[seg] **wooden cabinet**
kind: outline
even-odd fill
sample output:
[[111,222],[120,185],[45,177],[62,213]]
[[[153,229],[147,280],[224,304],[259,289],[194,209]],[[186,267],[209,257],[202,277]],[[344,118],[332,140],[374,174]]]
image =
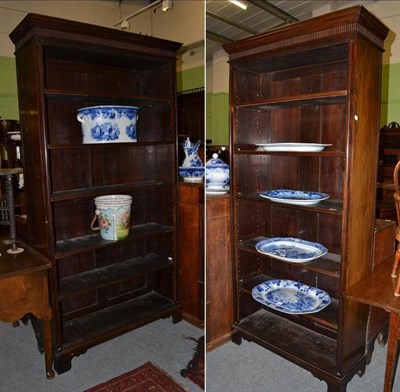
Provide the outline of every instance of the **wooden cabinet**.
[[230,195],[219,196],[215,195],[207,195],[206,200],[206,281],[206,349],[210,351],[230,339],[233,320],[233,294],[231,232]]
[[179,184],[179,257],[180,262],[179,277],[179,302],[182,308],[182,315],[185,320],[199,327],[204,325],[204,183],[190,183],[181,181]]
[[[30,13],[10,35],[15,45],[25,173],[26,202],[29,242],[34,249],[51,260],[50,286],[53,317],[55,368],[58,373],[70,370],[72,358],[85,352],[88,348],[162,317],[173,316],[173,321],[180,321],[180,308],[177,301],[176,217],[177,213],[176,90],[176,52],[182,44],[146,36],[75,22]],[[77,109],[97,105],[129,105],[139,106],[138,143],[116,143],[82,144],[81,124],[76,119]],[[104,240],[90,228],[95,211],[94,197],[107,194],[127,194],[133,197],[130,234],[127,239],[118,241]]]
[[[375,223],[374,234],[374,255],[371,268],[371,273],[372,273],[383,264],[388,263],[393,263],[395,250],[395,238],[396,224],[394,221],[377,219]],[[369,315],[367,325],[367,332],[366,341],[370,346],[367,350],[367,363],[369,363],[376,337],[382,332],[382,336],[384,336],[383,329],[389,320],[389,314],[383,309],[378,307],[370,306],[369,311]]]
[[[348,382],[355,373],[364,371],[366,362],[366,342],[368,306],[345,299],[343,291],[370,273],[373,256],[380,97],[381,56],[388,29],[364,8],[357,6],[318,17],[225,45],[230,61],[231,153],[233,205],[232,227],[234,235],[236,304],[233,340],[238,343],[244,338],[260,344],[310,371],[315,376],[327,382],[329,391],[344,391]],[[333,300],[329,306],[316,313],[295,315],[276,311],[252,299],[252,287],[272,278],[292,280],[325,290]],[[261,240],[275,237],[293,237],[322,244],[329,250],[325,256],[306,263],[291,263],[268,257],[256,251],[255,244]],[[259,196],[266,189],[287,189],[328,193],[331,198],[311,206],[278,203]],[[321,151],[304,151],[298,145],[296,151],[270,151],[259,144],[286,143],[329,144]]]
[[383,200],[388,200],[394,204],[393,197],[394,190],[393,179],[394,170],[397,163],[400,159],[400,125],[393,121],[393,122],[385,126],[380,129],[379,146],[378,178],[378,191],[377,198]]
[[[204,221],[204,183],[195,183],[185,182],[181,179],[179,186],[179,254],[180,265],[179,274],[179,302],[182,308],[182,317],[187,321],[201,328],[204,326]],[[185,158],[185,154],[182,145],[188,137],[195,143],[199,140],[204,141],[204,88],[179,92],[177,97],[178,113],[178,132],[179,138],[178,161],[181,165]],[[198,152],[200,159],[205,163],[203,143],[199,148]]]
[[386,219],[397,221],[396,209],[395,205],[394,196],[395,190],[393,180],[395,166],[400,159],[400,124],[393,122],[380,128],[379,149],[377,196],[377,218]]

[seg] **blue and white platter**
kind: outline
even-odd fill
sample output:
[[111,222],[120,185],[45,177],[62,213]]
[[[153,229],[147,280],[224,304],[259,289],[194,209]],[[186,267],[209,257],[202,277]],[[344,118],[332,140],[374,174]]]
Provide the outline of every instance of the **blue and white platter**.
[[275,202],[288,204],[305,205],[313,205],[319,203],[320,201],[328,199],[330,196],[329,194],[317,192],[307,191],[302,191],[286,189],[277,189],[273,190],[268,190],[260,193],[260,196],[268,199]]
[[255,300],[271,308],[284,313],[293,314],[306,314],[319,312],[331,303],[331,298],[328,293],[320,289],[297,282],[298,281],[275,279],[277,280],[269,280],[253,288],[252,295]]
[[258,242],[255,247],[258,252],[262,253],[274,258],[295,263],[304,263],[319,258],[328,252],[327,248],[318,243],[305,241],[297,238],[285,237],[276,237]]

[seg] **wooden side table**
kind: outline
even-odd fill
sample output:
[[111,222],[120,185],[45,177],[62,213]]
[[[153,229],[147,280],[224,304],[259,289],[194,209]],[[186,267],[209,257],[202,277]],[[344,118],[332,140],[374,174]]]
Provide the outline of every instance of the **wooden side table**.
[[393,258],[380,265],[367,277],[350,288],[345,294],[349,299],[383,309],[390,313],[389,332],[385,375],[384,388],[384,392],[391,392],[396,370],[394,365],[397,363],[398,349],[400,338],[400,297],[394,296],[396,282],[396,278],[392,278],[391,274],[393,263]]
[[43,333],[44,339],[43,344],[45,360],[46,376],[50,379],[54,378],[54,372],[52,368],[52,340],[51,323],[52,311],[49,303],[48,280],[48,270],[51,266],[49,262],[31,249],[25,244],[20,244],[24,249],[23,253],[13,254],[6,253],[9,245],[7,246],[1,238],[0,245],[0,321],[9,322],[16,322],[29,313],[43,321]]

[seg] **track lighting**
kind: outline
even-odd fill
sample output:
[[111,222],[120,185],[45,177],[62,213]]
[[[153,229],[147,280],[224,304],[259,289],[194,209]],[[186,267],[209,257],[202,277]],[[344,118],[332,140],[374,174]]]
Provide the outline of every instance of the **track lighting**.
[[246,10],[248,6],[245,2],[238,0],[228,0],[233,4],[234,4],[239,7],[245,10]]
[[162,10],[165,11],[166,11],[172,8],[172,0],[164,0],[162,4]]
[[153,8],[160,5],[160,3],[164,0],[156,0],[150,4],[127,16],[120,20],[114,24],[114,27],[120,25],[121,25],[121,29],[126,30],[124,29],[129,29],[129,26],[127,26],[128,21],[135,16],[136,16],[151,8]]
[[126,20],[124,20],[121,24],[120,26],[121,30],[129,30],[130,26],[130,22]]

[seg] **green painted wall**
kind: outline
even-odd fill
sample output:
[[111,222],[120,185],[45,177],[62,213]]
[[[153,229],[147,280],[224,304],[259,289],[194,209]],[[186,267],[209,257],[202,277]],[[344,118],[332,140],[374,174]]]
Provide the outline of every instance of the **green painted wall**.
[[15,57],[8,57],[0,56],[0,116],[4,119],[14,119],[19,120],[18,100],[17,95],[17,87],[16,74]]
[[199,88],[203,88],[205,84],[204,79],[205,76],[204,71],[204,66],[200,66],[191,68],[177,73],[177,91],[184,91]]
[[206,138],[211,140],[212,145],[229,145],[229,93],[206,93]]
[[381,127],[390,123],[393,121],[400,123],[400,64],[393,64],[389,65],[384,65],[382,69],[382,83],[381,106],[381,120],[380,125]]

